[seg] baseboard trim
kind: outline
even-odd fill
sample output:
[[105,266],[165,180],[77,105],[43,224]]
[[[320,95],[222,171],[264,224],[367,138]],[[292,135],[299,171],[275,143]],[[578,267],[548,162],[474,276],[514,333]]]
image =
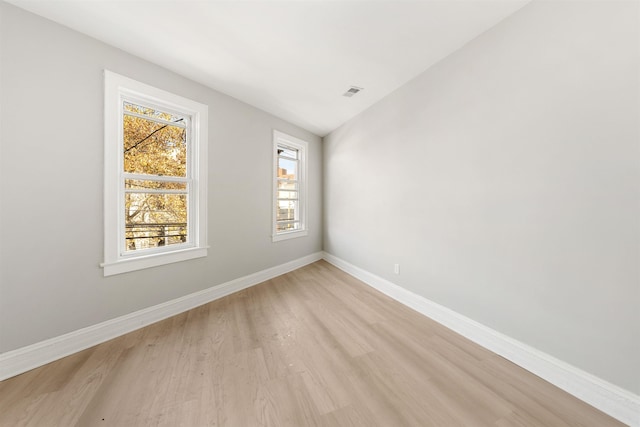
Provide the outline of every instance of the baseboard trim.
[[223,297],[255,285],[275,277],[289,272],[322,259],[323,253],[317,252],[283,264],[276,266],[194,293],[97,324],[31,345],[0,354],[0,381],[17,375],[117,337]]
[[607,414],[633,427],[640,427],[640,396],[619,387],[490,328],[447,308],[403,288],[389,281],[325,252],[323,258],[333,265],[401,303],[426,316],[540,377]]

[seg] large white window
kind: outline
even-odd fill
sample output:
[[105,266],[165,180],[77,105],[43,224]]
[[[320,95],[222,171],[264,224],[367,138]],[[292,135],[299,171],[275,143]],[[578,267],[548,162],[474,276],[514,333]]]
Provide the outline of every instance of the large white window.
[[104,197],[105,233],[104,276],[111,275],[199,257],[207,256],[206,229],[207,132],[208,106],[196,102],[105,70],[105,192]]
[[273,224],[273,242],[307,235],[306,206],[306,160],[307,142],[275,130],[274,129],[273,140],[274,171],[273,200],[274,217]]

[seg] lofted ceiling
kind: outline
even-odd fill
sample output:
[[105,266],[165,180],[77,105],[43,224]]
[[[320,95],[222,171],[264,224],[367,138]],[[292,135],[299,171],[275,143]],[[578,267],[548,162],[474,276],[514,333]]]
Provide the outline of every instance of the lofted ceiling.
[[[8,0],[8,2],[124,50],[275,115],[322,137],[525,5],[531,0],[317,1],[238,1],[82,0],[68,1],[46,0]],[[352,86],[362,87],[362,91],[352,97],[342,96]]]

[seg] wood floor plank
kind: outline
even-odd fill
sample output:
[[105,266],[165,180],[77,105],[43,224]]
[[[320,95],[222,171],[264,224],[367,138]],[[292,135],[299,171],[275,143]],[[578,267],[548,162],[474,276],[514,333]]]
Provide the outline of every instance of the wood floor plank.
[[230,426],[307,426],[330,427],[340,426],[529,427],[616,427],[622,424],[528,372],[378,292],[327,263],[321,261],[2,382],[0,382],[0,426]]

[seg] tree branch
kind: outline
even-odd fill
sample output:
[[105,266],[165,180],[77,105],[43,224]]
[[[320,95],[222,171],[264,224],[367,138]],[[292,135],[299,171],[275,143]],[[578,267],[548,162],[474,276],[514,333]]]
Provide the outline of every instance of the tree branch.
[[[130,147],[124,149],[124,153],[126,153],[134,149],[154,135],[156,133],[167,127],[169,125],[163,125],[163,126],[155,130],[144,138],[134,144]],[[179,122],[183,120],[183,118],[174,121],[173,123],[175,123]]]

